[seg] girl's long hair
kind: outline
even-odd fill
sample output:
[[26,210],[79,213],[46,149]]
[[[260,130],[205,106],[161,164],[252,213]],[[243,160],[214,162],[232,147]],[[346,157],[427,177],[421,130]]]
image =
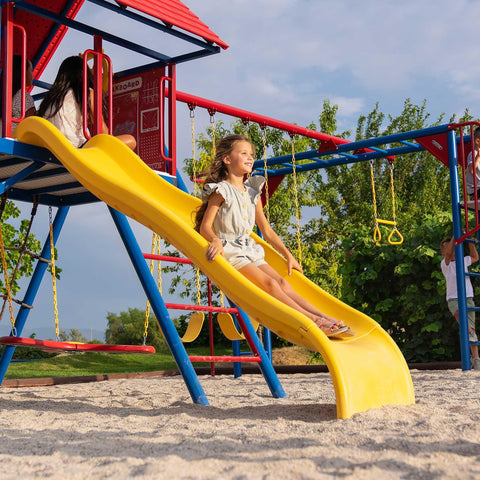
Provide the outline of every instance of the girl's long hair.
[[[204,184],[211,183],[218,183],[226,179],[228,175],[228,168],[222,160],[231,153],[235,144],[240,141],[246,141],[251,143],[250,139],[243,135],[237,134],[224,136],[217,144],[214,159],[206,173]],[[208,205],[208,197],[206,198],[202,194],[203,200],[202,205],[195,211],[195,230],[199,232],[204,215]]]
[[[71,89],[78,105],[81,109],[83,100],[83,59],[78,56],[72,56],[65,59],[60,66],[55,80],[52,86],[46,94],[39,108],[38,115],[44,117],[46,112],[50,109],[49,115],[53,116],[59,111],[63,104],[67,92]],[[87,67],[87,89],[93,88],[93,76]]]

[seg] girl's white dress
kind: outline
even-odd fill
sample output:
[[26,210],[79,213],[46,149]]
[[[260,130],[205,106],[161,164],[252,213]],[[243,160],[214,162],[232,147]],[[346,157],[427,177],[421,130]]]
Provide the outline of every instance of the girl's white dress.
[[[66,94],[62,105],[58,112],[53,115],[50,107],[45,114],[45,118],[58,128],[73,145],[77,148],[81,147],[87,140],[84,134],[83,127],[83,114],[81,108],[77,103],[72,89],[69,89]],[[90,135],[88,131],[86,132]]]
[[214,220],[213,229],[222,242],[225,257],[237,270],[251,263],[257,266],[265,264],[263,248],[250,237],[255,224],[255,208],[260,196],[265,180],[264,176],[252,176],[244,182],[245,191],[241,191],[226,181],[204,184],[203,193],[205,201],[214,191],[220,194],[224,200]]

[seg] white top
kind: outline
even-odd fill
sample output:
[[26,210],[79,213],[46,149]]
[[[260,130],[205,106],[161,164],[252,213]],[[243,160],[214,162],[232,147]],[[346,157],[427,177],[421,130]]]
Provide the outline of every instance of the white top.
[[[474,181],[472,173],[470,173],[469,168],[469,167],[472,163],[472,156],[471,151],[468,155],[467,160],[466,178],[467,188],[467,193],[470,194],[474,193]],[[480,189],[480,162],[478,162],[475,169],[476,173],[476,185],[477,189]],[[475,159],[478,154],[475,150]]]
[[61,131],[70,142],[77,148],[82,146],[87,140],[83,131],[83,117],[81,109],[76,101],[72,90],[70,88],[65,96],[63,104],[59,110],[55,115],[51,115],[52,108],[50,107],[45,114],[45,118],[48,120]]
[[[454,299],[458,298],[457,290],[456,271],[456,261],[451,261],[447,266],[444,257],[441,262],[441,268],[446,280],[446,300]],[[466,297],[474,297],[473,288],[471,282],[470,277],[466,277],[465,281],[466,285]],[[472,262],[470,256],[465,256],[464,259],[465,272],[469,271],[468,270],[468,266],[470,266]]]
[[253,263],[257,264],[264,263],[264,251],[262,246],[256,243],[254,239],[250,237],[255,224],[255,210],[266,179],[262,176],[252,176],[244,182],[245,190],[241,191],[226,181],[204,184],[203,191],[204,198],[208,198],[214,191],[220,194],[224,200],[219,209],[213,223],[213,230],[222,242],[225,258],[236,268],[241,268],[248,263]]
[[[12,99],[12,117],[17,119],[21,117],[22,112],[21,107],[21,88],[15,94]],[[25,102],[25,112],[26,112],[33,107],[35,107],[34,101],[31,95],[26,91]],[[12,133],[16,128],[18,124],[12,121]],[[2,130],[1,119],[0,122],[0,135],[2,134]]]
[[[17,119],[21,117],[22,113],[21,103],[22,93],[22,89],[18,89],[13,97],[12,102],[12,117]],[[25,113],[33,107],[35,107],[34,101],[31,95],[26,91],[25,100]],[[12,122],[12,133],[16,128],[19,123]]]

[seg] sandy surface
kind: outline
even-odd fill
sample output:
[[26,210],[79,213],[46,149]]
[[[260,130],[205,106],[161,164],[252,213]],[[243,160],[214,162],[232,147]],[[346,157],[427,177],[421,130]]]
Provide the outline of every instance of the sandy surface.
[[283,399],[272,398],[262,376],[246,375],[236,380],[229,376],[201,377],[200,381],[210,401],[211,407],[193,405],[181,377],[139,379],[46,387],[0,389],[1,414],[0,473],[2,479],[33,478],[74,479],[103,478],[200,479],[276,479],[280,478],[323,479],[480,479],[480,371],[412,371],[417,400],[416,405],[384,407],[359,414],[348,420],[336,420],[333,386],[329,374],[279,375],[288,397]]

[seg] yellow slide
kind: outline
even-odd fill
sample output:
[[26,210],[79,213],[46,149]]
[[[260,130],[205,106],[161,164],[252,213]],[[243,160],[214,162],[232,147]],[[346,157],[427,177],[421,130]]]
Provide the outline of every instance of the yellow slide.
[[223,292],[252,317],[275,333],[291,342],[321,353],[330,371],[336,394],[338,418],[347,418],[358,412],[390,404],[402,405],[414,403],[414,391],[409,371],[403,356],[391,337],[373,320],[330,295],[296,271],[288,278],[286,264],[282,257],[259,237],[252,235],[265,249],[267,262],[292,284],[296,291],[327,314],[342,320],[356,332],[355,336],[348,339],[331,340],[308,318],[270,296],[250,282],[220,256],[213,263],[206,260],[207,241],[193,229],[193,213],[199,204],[198,200],[160,178],[135,154],[116,138],[106,135],[99,135],[93,138],[81,149],[74,148],[54,126],[41,118],[29,117],[18,125],[15,133],[20,141],[48,148],[81,184],[107,204],[156,232],[196,264]]

